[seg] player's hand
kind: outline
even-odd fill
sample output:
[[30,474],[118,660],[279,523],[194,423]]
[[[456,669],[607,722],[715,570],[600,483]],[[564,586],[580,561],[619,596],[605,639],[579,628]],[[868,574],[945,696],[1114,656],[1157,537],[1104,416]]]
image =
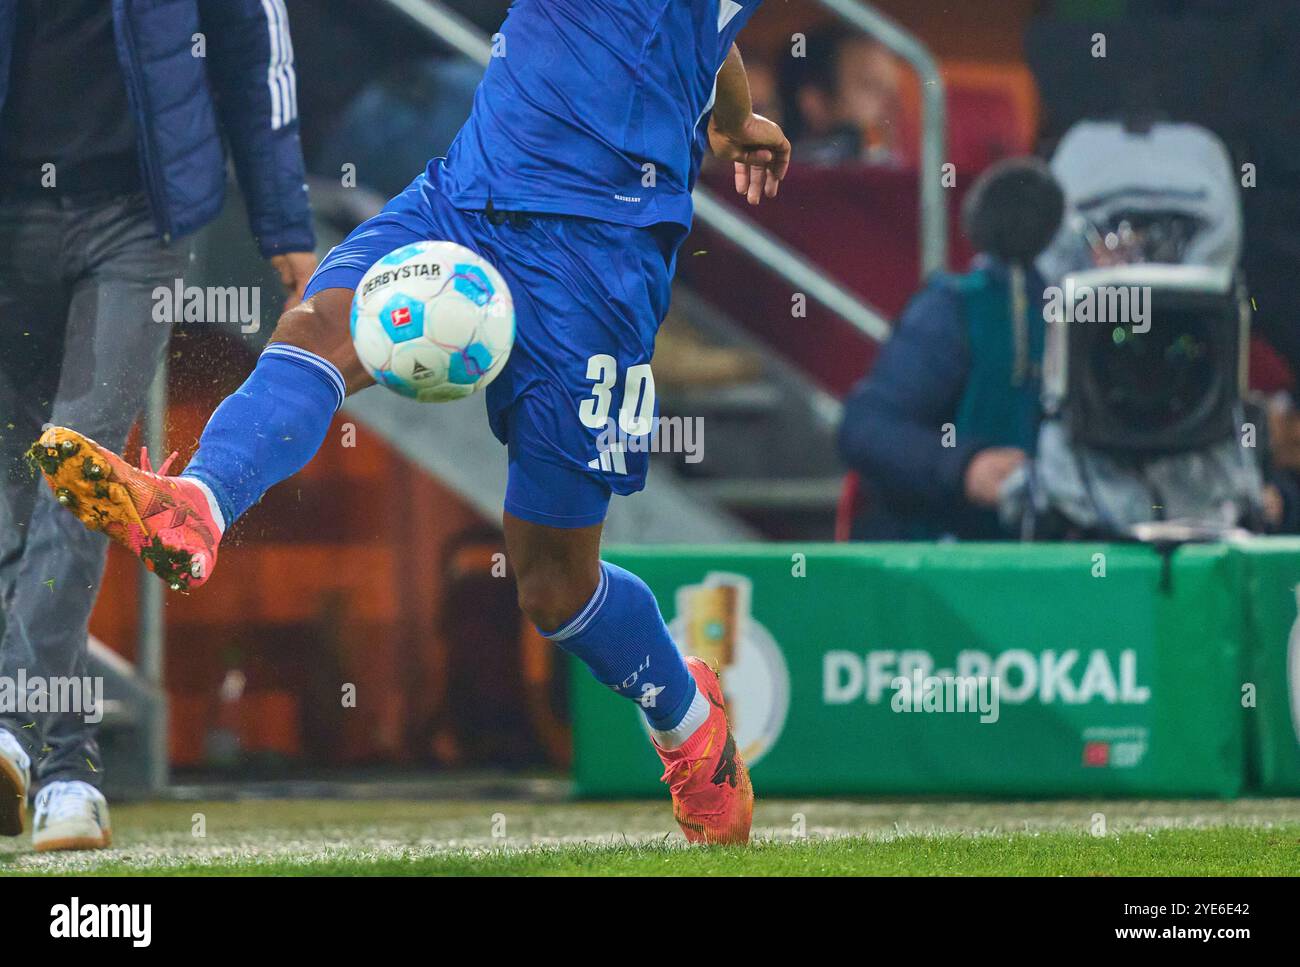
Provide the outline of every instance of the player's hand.
[[1265,523],[1271,528],[1278,528],[1284,520],[1286,508],[1285,499],[1278,487],[1272,484],[1266,484],[1263,488],[1261,493],[1263,508],[1263,515]]
[[790,161],[791,145],[778,125],[765,117],[751,113],[741,122],[725,129],[718,126],[716,113],[710,121],[709,132],[710,145],[716,157],[734,162],[736,192],[745,196],[750,205],[758,205],[763,197],[776,198],[781,180],[785,177]]
[[278,274],[287,294],[284,310],[292,309],[302,301],[306,286],[317,266],[317,260],[314,252],[289,252],[273,256],[268,260]]
[[1024,463],[1027,457],[1024,451],[1013,447],[991,447],[979,451],[969,462],[965,470],[964,489],[968,501],[978,507],[993,508],[998,506],[1002,486],[1015,470]]

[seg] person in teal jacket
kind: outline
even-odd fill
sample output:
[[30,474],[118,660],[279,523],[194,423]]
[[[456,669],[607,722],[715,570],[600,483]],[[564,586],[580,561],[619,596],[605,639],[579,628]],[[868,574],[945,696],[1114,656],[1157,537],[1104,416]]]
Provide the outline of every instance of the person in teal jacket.
[[979,254],[966,274],[937,273],[908,304],[871,370],[846,399],[838,446],[846,464],[860,473],[869,499],[851,531],[856,540],[994,539],[1005,536],[997,521],[996,504],[1002,482],[1033,452],[1040,416],[1041,369],[1046,326],[1043,315],[1045,284],[1032,262],[1057,232],[1064,210],[1063,193],[1045,164],[1034,158],[1011,158],[988,168],[970,189],[963,210],[963,226]]

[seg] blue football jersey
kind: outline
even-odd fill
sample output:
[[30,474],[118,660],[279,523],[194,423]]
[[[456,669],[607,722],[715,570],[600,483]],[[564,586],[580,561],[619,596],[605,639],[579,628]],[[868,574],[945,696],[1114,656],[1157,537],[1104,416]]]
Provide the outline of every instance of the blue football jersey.
[[505,210],[578,215],[626,225],[645,226],[664,221],[691,224],[691,194],[706,144],[705,131],[715,92],[715,79],[735,38],[762,0],[515,0],[497,39],[494,55],[475,94],[473,112],[448,151],[441,180],[452,203],[463,209],[492,206]]

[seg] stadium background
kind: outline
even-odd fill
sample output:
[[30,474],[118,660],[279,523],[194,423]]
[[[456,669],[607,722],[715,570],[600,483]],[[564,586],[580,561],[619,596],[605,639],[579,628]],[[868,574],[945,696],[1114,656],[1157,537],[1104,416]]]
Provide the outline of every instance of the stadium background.
[[[169,761],[176,781],[480,770],[567,770],[571,765],[571,709],[585,707],[586,684],[517,617],[512,581],[492,575],[500,533],[473,499],[388,443],[379,429],[345,410],[317,460],[241,519],[223,544],[222,577],[198,595],[165,599]],[[1282,77],[1242,76],[1240,50],[1214,44],[1223,4],[1004,1],[961,4],[889,0],[875,5],[921,39],[940,63],[947,89],[949,151],[962,176],[947,200],[954,217],[973,176],[999,158],[1049,148],[1080,112],[1143,81],[1170,92],[1169,113],[1211,127],[1242,157],[1296,159],[1281,140],[1298,130]],[[705,229],[685,246],[676,319],[655,362],[666,406],[705,413],[720,452],[728,438],[744,442],[701,467],[655,467],[758,538],[795,542],[775,554],[807,553],[814,567],[835,556],[816,545],[834,536],[841,475],[829,434],[773,415],[800,386],[840,397],[870,366],[876,346],[850,325],[815,308],[792,326],[789,288]],[[1121,616],[1161,668],[1186,667],[1186,682],[1161,677],[1161,707],[1144,726],[1209,751],[1217,772],[1190,756],[1132,787],[1087,770],[1078,740],[1089,723],[1075,720],[1055,753],[1065,779],[1057,786],[1003,784],[994,778],[1016,737],[989,751],[973,778],[945,788],[939,763],[878,786],[841,780],[824,791],[1233,794],[1258,780],[1269,749],[1278,791],[1295,791],[1295,748],[1288,746],[1284,651],[1295,599],[1278,600],[1296,581],[1293,548],[1256,570],[1232,557],[1188,563],[1215,597],[1222,633],[1212,638],[1160,611],[1159,560],[1133,558]],[[918,192],[919,84],[905,71],[892,165],[795,168],[780,204],[757,212],[759,223],[891,318],[919,285]],[[383,2],[290,0],[304,143],[325,239],[346,230],[350,201],[331,203],[340,158],[348,160],[348,106],[378,79],[452,56]],[[173,342],[166,439],[187,458],[214,403],[239,384],[266,336],[180,325]],[[1259,308],[1252,371],[1263,392],[1286,388],[1297,363],[1295,299],[1267,263],[1272,221],[1251,212],[1295,203],[1262,193],[1247,197],[1247,263]],[[114,548],[91,632],[111,649],[134,660],[140,623],[137,565]],[[792,35],[839,22],[819,4],[770,0],[745,36],[746,55],[779,77]],[[238,200],[201,242],[201,270],[215,285],[272,283],[241,233]],[[1275,720],[1264,735],[1248,718],[1228,712],[1189,731],[1200,708],[1235,706],[1243,665],[1263,663]],[[1000,559],[986,565],[1004,597],[932,631],[940,636],[973,621],[994,628],[1017,620],[1017,595],[1037,594],[1038,586],[1005,586],[997,576],[1039,566]],[[888,610],[889,597],[866,590],[883,576],[869,568],[825,586],[819,606],[837,613]],[[1069,582],[1057,582],[1038,625],[1064,613],[1091,614],[1099,646],[1110,646],[1106,599],[1080,604]],[[1060,56],[1063,36],[1085,36],[1104,23],[1114,52],[1103,68]],[[670,615],[675,587],[727,568],[725,559],[651,581]],[[112,717],[103,726],[111,794],[138,795],[131,771],[116,769]],[[944,560],[900,550],[917,580],[945,588]],[[452,3],[487,32],[505,4]],[[1237,580],[1268,588],[1261,609],[1238,608]],[[961,270],[972,251],[951,217],[950,265]],[[1227,645],[1238,625],[1251,628],[1268,652]],[[1198,54],[1190,60],[1157,50],[1172,37]],[[340,683],[355,684],[360,709],[340,705]],[[587,790],[602,795],[654,790],[632,784]],[[969,737],[951,736],[939,750],[960,755]],[[1086,574],[1092,557],[1082,547],[1068,564]],[[885,572],[899,566],[882,550],[870,559]],[[817,792],[815,780],[782,791]],[[636,729],[630,713],[610,728]],[[1180,711],[1191,695],[1205,704]]]

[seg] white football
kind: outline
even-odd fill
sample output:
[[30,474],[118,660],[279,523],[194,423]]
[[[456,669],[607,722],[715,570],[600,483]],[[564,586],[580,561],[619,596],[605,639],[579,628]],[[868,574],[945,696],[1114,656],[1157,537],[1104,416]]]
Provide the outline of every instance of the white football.
[[486,387],[504,368],[514,342],[515,316],[510,290],[494,266],[468,249],[451,241],[422,241],[403,246],[378,261],[364,275],[355,291],[350,318],[351,334],[358,356],[376,381],[401,395],[424,402],[444,402],[466,397]]

